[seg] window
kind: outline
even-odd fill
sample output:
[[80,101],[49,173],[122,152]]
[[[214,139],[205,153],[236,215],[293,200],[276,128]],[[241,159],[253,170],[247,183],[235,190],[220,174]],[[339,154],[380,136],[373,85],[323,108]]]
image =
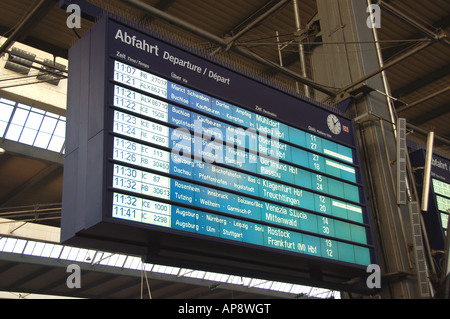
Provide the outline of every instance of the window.
[[10,140],[55,152],[63,152],[63,149],[65,140],[66,118],[62,116],[8,100],[0,97],[0,137]]

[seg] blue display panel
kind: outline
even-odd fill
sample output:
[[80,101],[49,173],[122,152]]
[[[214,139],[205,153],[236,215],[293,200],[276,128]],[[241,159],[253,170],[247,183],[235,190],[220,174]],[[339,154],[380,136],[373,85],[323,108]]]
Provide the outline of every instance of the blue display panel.
[[[446,240],[447,234],[448,220],[450,213],[450,160],[434,153],[432,156],[430,182],[428,192],[428,205],[427,210],[422,212],[423,221],[425,226],[428,245],[431,250],[429,255],[434,259],[429,262],[439,265],[443,264],[445,258]],[[423,188],[424,182],[424,171],[426,160],[426,153],[424,149],[419,149],[410,153],[411,165],[414,169],[416,187],[420,198],[422,198],[424,190]],[[436,269],[438,278],[441,276],[441,270],[439,266]]]
[[450,216],[450,184],[439,180],[433,177],[432,182],[433,188],[436,198],[437,207],[439,211],[441,224],[446,236],[449,214]]
[[[438,250],[444,250],[444,247],[448,222],[448,218],[450,214],[450,160],[435,154],[432,155],[431,175],[431,181],[429,190],[428,211],[424,215],[425,224],[428,230],[432,248]],[[417,178],[418,185],[417,185],[420,195],[423,191],[422,186],[423,173],[422,171],[425,165],[425,159],[426,155],[424,150],[418,150],[413,152],[412,152],[410,156],[413,167],[419,172]]]
[[368,246],[367,225],[364,225],[361,186],[356,183],[357,170],[351,148],[328,140],[194,90],[117,60],[112,60],[111,102],[113,142],[113,190],[112,217],[137,222],[261,246],[363,265],[370,265],[370,252]]
[[377,262],[352,121],[314,102],[237,71],[154,34],[110,17],[103,17],[70,51],[71,74],[69,79],[67,129],[62,228],[62,241],[66,243],[145,256],[152,262],[295,282],[312,284],[341,290],[341,283],[365,274],[367,265]]

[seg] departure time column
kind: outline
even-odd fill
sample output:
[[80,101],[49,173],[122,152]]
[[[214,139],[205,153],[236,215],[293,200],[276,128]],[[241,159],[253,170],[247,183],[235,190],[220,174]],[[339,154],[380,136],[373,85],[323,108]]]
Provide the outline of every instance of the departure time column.
[[[162,172],[168,173],[170,166],[170,157],[168,153],[156,148],[132,141],[118,136],[129,137],[165,147],[169,147],[169,128],[125,112],[114,110],[113,132],[117,135],[113,139],[113,159],[121,162]],[[113,196],[113,217],[167,227],[171,227],[171,205],[126,194],[115,192]],[[165,199],[170,199],[170,178],[122,165],[114,164],[112,186],[117,189],[129,192]],[[162,121],[167,122],[168,114],[168,104],[130,89],[118,86],[114,86],[113,106]],[[167,81],[117,61],[114,61],[114,81],[163,97],[166,95]]]

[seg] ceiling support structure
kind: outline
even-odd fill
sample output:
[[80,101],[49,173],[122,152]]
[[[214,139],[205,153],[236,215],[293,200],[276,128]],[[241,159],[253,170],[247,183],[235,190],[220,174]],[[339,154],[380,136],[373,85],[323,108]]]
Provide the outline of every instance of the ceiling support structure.
[[247,32],[251,28],[256,25],[269,15],[266,13],[270,11],[269,14],[273,14],[277,10],[281,8],[285,4],[291,0],[271,0],[243,21],[237,25],[231,30],[225,33],[224,38],[232,37],[238,34],[242,31]]
[[[398,89],[391,94],[399,99],[401,99],[414,92],[435,82],[440,81],[446,77],[450,74],[450,64],[447,65],[434,70],[425,76],[421,77],[420,79],[416,80],[405,86]],[[398,101],[398,103],[394,103],[399,106],[403,105],[402,101]]]
[[414,28],[429,38],[433,40],[441,40],[444,44],[450,45],[450,40],[446,39],[446,35],[441,29],[441,33],[436,33],[430,30],[426,27],[412,18],[408,16],[385,1],[380,0],[379,3],[380,7],[390,14],[396,17]]
[[37,4],[36,4],[14,29],[12,33],[4,43],[0,47],[0,57],[17,41],[22,41],[27,35],[31,29],[35,27],[43,17],[45,17],[49,11],[53,8],[56,3],[56,0],[42,0]]
[[450,112],[450,104],[443,104],[438,107],[423,115],[418,116],[410,121],[416,125],[422,125],[437,118],[446,114]]
[[[413,131],[413,134],[415,132],[420,134],[426,137],[429,133],[429,131],[423,129],[411,123],[407,123],[407,128]],[[434,139],[436,140],[434,141],[441,143],[445,145],[450,146],[450,137],[443,137],[436,135],[435,135]]]
[[[255,17],[254,19],[250,21],[242,28],[235,34],[230,37],[225,38],[225,41],[229,42],[228,43],[227,49],[228,49],[233,45],[235,41],[253,28],[260,23],[269,16],[271,15],[280,9],[285,5],[292,0],[280,0],[282,1],[277,1],[269,8],[268,9],[265,7],[260,10],[254,15]],[[265,10],[266,11],[262,13],[258,15],[258,14],[261,10]]]
[[49,166],[43,169],[34,176],[29,180],[24,183],[11,191],[7,194],[4,197],[0,198],[0,207],[6,207],[7,203],[13,202],[23,194],[38,186],[44,180],[52,180],[56,178],[61,173],[62,169],[59,165],[54,164],[50,164]]
[[426,48],[432,45],[435,41],[428,40],[419,44],[401,55],[390,61],[386,63],[381,67],[373,71],[354,82],[345,86],[338,91],[337,94],[338,95],[346,92],[358,85],[364,82],[378,74],[414,55]]
[[[392,123],[389,104],[386,98],[377,92],[385,92],[382,76],[375,76],[388,68],[427,47],[435,42],[428,39],[401,57],[381,67],[372,29],[367,27],[367,2],[359,0],[343,0],[337,1],[317,0],[318,18],[320,22],[323,45],[316,48],[312,54],[313,78],[331,87],[341,87],[340,93],[344,93],[351,88],[363,82],[375,90],[365,94],[362,98],[354,100],[347,110],[349,115],[355,118],[367,113],[375,115],[375,119],[363,117],[356,125],[356,136],[359,141],[361,156],[365,169],[363,173],[368,187],[370,222],[374,232],[373,240],[378,254],[378,264],[381,270],[382,282],[380,297],[390,299],[405,299],[418,298],[421,294],[416,278],[410,275],[415,273],[415,266],[409,245],[412,241],[408,231],[410,223],[408,205],[397,204],[395,176],[397,172],[395,161],[397,154],[396,132],[393,125],[383,125],[384,122]],[[330,50],[328,43],[342,43]],[[395,279],[388,274],[406,274]]]
[[387,12],[411,26],[427,37],[430,41],[424,41],[416,46],[410,49],[399,56],[393,59],[388,62],[382,67],[365,76],[358,80],[344,87],[337,92],[338,95],[348,91],[350,89],[383,71],[393,66],[428,47],[433,44],[440,41],[449,45],[450,45],[450,41],[446,39],[446,35],[442,30],[440,33],[436,33],[430,30],[415,20],[396,9],[392,6],[384,1],[379,1],[379,5]]
[[[138,0],[121,0],[123,2],[140,9],[158,18],[168,22],[174,25],[190,32],[207,40],[224,48],[228,48],[230,43],[226,40],[187,22],[181,20],[173,16],[144,3]],[[313,88],[331,97],[335,97],[336,93],[328,88],[311,80],[304,77],[297,73],[282,67],[275,63],[245,49],[235,46],[231,46],[230,49],[240,55],[253,60],[265,66],[275,70],[281,73]]]
[[[226,47],[220,46],[215,51],[210,54],[214,55],[222,51],[229,51],[236,41],[238,39],[257,25],[284,6],[287,3],[292,0],[274,0],[269,4],[267,4],[262,8],[253,14],[243,22],[238,25],[228,32],[226,33],[232,35],[222,38],[228,43]],[[272,5],[268,8],[266,8],[270,5]]]
[[450,91],[450,86],[447,86],[442,89],[437,91],[422,98],[412,103],[408,104],[405,106],[397,109],[397,113],[400,113],[406,111],[410,109],[435,97]]
[[[300,41],[298,45],[299,51],[299,56],[302,74],[303,77],[307,78],[307,74],[305,58],[304,47],[303,45]],[[296,28],[296,33],[298,36],[301,32],[301,26],[299,10],[298,4],[297,0],[293,0],[293,3]],[[309,88],[305,83],[304,88],[304,92],[305,96],[310,97]]]

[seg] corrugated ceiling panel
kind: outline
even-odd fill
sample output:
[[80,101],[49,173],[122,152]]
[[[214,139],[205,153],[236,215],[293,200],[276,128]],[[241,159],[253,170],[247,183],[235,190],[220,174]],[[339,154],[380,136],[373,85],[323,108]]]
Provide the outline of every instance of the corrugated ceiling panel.
[[34,2],[33,0],[13,1],[7,0],[9,1],[0,1],[0,13],[8,13],[1,15],[0,25],[9,27],[11,28],[17,24],[23,16],[27,13]]
[[413,0],[399,0],[392,2],[392,6],[399,9],[407,15],[415,20],[420,23],[426,25],[430,27],[437,21],[447,16],[450,11],[450,2],[445,0],[429,0],[425,1]]
[[[30,32],[30,36],[42,39],[46,39],[46,41],[59,47],[68,49],[76,42],[78,38],[74,32],[66,26],[66,22],[68,15],[65,11],[60,9],[56,4],[55,6],[48,15],[44,17],[34,29]],[[76,31],[81,35],[93,24],[84,22],[81,30]],[[51,33],[51,37],[47,36]]]
[[449,64],[448,58],[450,55],[450,46],[441,43],[437,43],[415,55],[404,60],[388,70],[387,72],[392,92],[405,87],[413,81],[418,80],[427,76],[434,71],[439,70]]
[[166,12],[173,15],[181,19],[189,22],[207,31],[219,36],[223,35],[239,24],[252,14],[265,5],[266,1],[264,0],[236,1],[211,1],[193,0],[188,2],[184,1],[176,1]]

